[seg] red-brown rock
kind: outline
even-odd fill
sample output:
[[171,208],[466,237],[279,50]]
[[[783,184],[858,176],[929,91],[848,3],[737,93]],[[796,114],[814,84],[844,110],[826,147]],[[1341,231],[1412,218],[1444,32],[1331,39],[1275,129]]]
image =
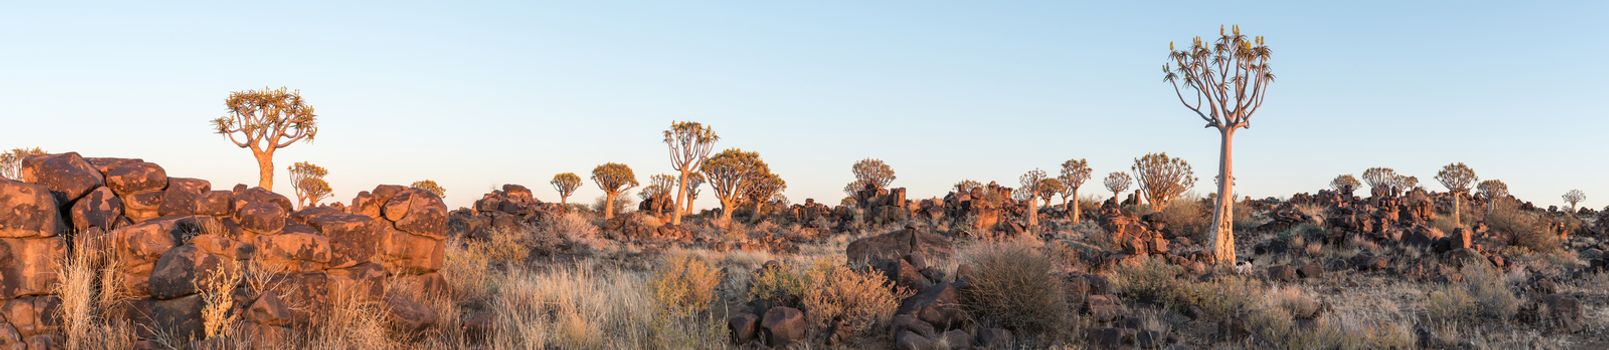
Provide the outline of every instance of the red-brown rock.
[[74,152],[27,157],[21,163],[20,171],[21,179],[25,182],[43,185],[62,203],[71,203],[95,188],[104,185],[104,179],[102,175],[97,169]]
[[61,218],[58,202],[47,187],[10,180],[0,179],[0,238],[53,237],[66,231],[67,226]]
[[168,178],[164,169],[157,164],[138,161],[125,161],[112,166],[105,171],[105,177],[106,185],[119,196],[124,196],[143,193],[160,192],[168,186]]
[[84,231],[94,227],[106,230],[111,230],[121,217],[123,212],[122,201],[109,189],[105,187],[100,187],[76,201],[71,210],[70,219],[75,231]]

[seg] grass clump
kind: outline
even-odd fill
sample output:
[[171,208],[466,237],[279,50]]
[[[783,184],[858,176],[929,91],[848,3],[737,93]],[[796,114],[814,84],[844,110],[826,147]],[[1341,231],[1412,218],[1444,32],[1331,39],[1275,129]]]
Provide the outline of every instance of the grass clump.
[[652,283],[655,297],[659,304],[676,314],[687,315],[706,310],[715,297],[715,288],[720,282],[720,271],[710,263],[691,255],[679,254],[667,257],[660,269],[655,273]]
[[1015,242],[984,243],[961,260],[972,270],[967,276],[962,276],[969,284],[960,295],[961,302],[973,316],[984,322],[1031,335],[1055,335],[1059,331],[1069,328],[1072,313],[1065,285],[1056,273],[1057,263],[1050,257],[1027,244]]
[[853,269],[843,264],[819,259],[805,274],[815,284],[805,288],[801,297],[801,302],[811,322],[818,327],[826,327],[834,321],[839,329],[846,329],[852,334],[863,334],[888,321],[896,310],[900,301],[914,293],[906,289],[897,287],[882,274],[874,271]]
[[1459,271],[1463,277],[1462,281],[1444,286],[1430,293],[1427,297],[1426,316],[1431,320],[1446,323],[1472,322],[1482,320],[1507,320],[1517,312],[1520,302],[1516,296],[1509,290],[1500,273],[1493,267],[1482,262],[1471,262],[1465,264]]

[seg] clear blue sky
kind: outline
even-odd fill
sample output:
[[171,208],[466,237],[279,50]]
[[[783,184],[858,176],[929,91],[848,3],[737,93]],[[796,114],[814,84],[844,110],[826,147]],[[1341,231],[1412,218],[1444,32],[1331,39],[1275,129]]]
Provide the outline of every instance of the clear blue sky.
[[[545,200],[557,200],[547,181],[557,171],[587,175],[596,164],[615,160],[635,167],[641,179],[670,169],[659,133],[673,120],[690,119],[712,124],[723,138],[719,146],[756,150],[789,182],[788,197],[838,202],[852,162],[868,156],[886,160],[915,197],[938,195],[961,178],[1015,184],[1017,176],[1036,167],[1052,172],[1065,158],[1087,157],[1098,175],[1126,169],[1134,157],[1159,150],[1189,159],[1205,185],[1216,171],[1216,135],[1176,102],[1160,71],[1169,42],[1215,33],[1220,24],[1239,24],[1250,34],[1267,36],[1278,80],[1251,128],[1236,137],[1238,194],[1281,197],[1322,188],[1335,175],[1388,165],[1439,190],[1430,178],[1443,163],[1465,161],[1483,178],[1503,178],[1517,196],[1548,206],[1569,188],[1582,188],[1595,208],[1609,201],[1609,161],[1604,158],[1609,49],[1609,5],[1601,1],[1546,2],[1394,1],[1301,2],[1203,1],[1050,2],[810,1],[490,3],[342,2],[253,2],[231,5],[201,2],[165,4],[42,2],[7,5],[0,22],[0,147],[35,146],[90,155],[138,157],[164,165],[170,174],[210,179],[217,189],[256,181],[251,155],[210,131],[207,121],[223,114],[228,91],[281,85],[300,89],[321,115],[320,139],[283,150],[276,159],[282,185],[285,165],[304,160],[325,165],[339,201],[379,184],[434,178],[447,188],[449,206],[466,205],[499,183],[524,183]],[[588,202],[600,193],[589,181],[576,198]]]

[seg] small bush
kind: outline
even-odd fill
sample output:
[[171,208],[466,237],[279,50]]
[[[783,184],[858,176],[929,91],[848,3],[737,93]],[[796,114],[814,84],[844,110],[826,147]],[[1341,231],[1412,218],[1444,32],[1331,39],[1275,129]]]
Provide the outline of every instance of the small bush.
[[975,318],[1010,329],[1031,334],[1051,333],[1069,328],[1071,313],[1064,284],[1055,271],[1056,263],[1039,251],[1025,244],[1008,242],[980,247],[963,259],[963,264],[970,266],[971,272],[965,277],[970,284],[960,295],[961,302]]
[[1482,262],[1470,262],[1460,269],[1460,274],[1464,277],[1463,281],[1442,287],[1427,296],[1426,314],[1430,319],[1445,322],[1470,322],[1484,319],[1497,320],[1506,320],[1514,315],[1519,305],[1519,300],[1507,287],[1500,273],[1493,267]]
[[1529,249],[1536,252],[1546,254],[1554,254],[1562,252],[1563,248],[1560,238],[1549,228],[1549,221],[1536,213],[1526,212],[1517,208],[1508,201],[1499,201],[1486,217],[1486,222],[1492,231],[1508,234],[1512,241],[1511,244]]
[[750,280],[749,294],[752,299],[764,300],[797,306],[799,301],[803,296],[807,287],[816,284],[807,275],[799,271],[795,271],[781,264],[770,264],[753,273]]
[[654,294],[659,303],[675,314],[688,315],[705,310],[715,298],[715,288],[720,282],[720,271],[708,262],[690,255],[681,254],[668,257],[661,268],[655,273],[652,283]]
[[[1202,199],[1190,196],[1173,201],[1161,211],[1160,219],[1177,232],[1189,237],[1206,237],[1212,222],[1211,218],[1212,208]],[[1251,211],[1245,211],[1248,215]]]
[[1130,266],[1126,265],[1118,267],[1110,280],[1111,289],[1129,300],[1180,310],[1187,309],[1197,297],[1191,282],[1180,278],[1183,268],[1154,259],[1146,259],[1141,264]]
[[854,334],[862,334],[889,320],[901,301],[915,293],[903,288],[896,287],[883,274],[873,271],[856,271],[842,264],[820,260],[806,272],[807,279],[817,283],[805,288],[801,302],[811,322],[824,330],[832,321],[839,321],[838,326]]

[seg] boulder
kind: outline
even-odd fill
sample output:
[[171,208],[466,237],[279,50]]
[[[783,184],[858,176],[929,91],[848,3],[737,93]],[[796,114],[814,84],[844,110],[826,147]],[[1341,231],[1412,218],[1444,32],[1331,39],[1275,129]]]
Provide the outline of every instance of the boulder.
[[164,190],[162,202],[158,210],[159,216],[186,216],[195,214],[196,202],[205,193],[210,191],[210,182],[205,180],[188,178],[169,178],[168,187]]
[[104,177],[96,168],[86,161],[75,152],[26,157],[21,163],[20,170],[21,180],[25,182],[43,185],[55,196],[58,202],[65,203],[71,203],[96,188],[104,184]]
[[389,328],[394,332],[401,334],[418,334],[430,328],[438,322],[435,312],[416,298],[399,293],[392,293],[385,298],[385,310],[390,317],[387,318]]
[[426,191],[415,189],[408,189],[399,193],[388,201],[381,210],[384,218],[393,223],[395,228],[404,232],[431,237],[439,240],[445,238],[446,229],[447,209],[440,198]]
[[160,258],[154,267],[149,279],[149,285],[152,297],[161,300],[173,299],[198,293],[196,284],[225,276],[237,276],[241,274],[241,265],[235,260],[210,254],[198,249],[193,245],[184,245],[169,251]]
[[1122,307],[1118,300],[1115,296],[1107,295],[1091,295],[1086,298],[1085,309],[1091,316],[1095,320],[1099,322],[1108,322],[1116,320],[1122,313]]
[[771,307],[764,315],[761,326],[765,336],[766,344],[773,347],[780,347],[804,340],[807,326],[803,313],[799,309],[783,306]]
[[278,294],[272,293],[266,293],[254,300],[247,308],[243,317],[247,322],[265,325],[283,327],[289,327],[295,322],[295,316],[289,306]]
[[1014,336],[1010,331],[1002,328],[990,328],[978,331],[976,342],[978,348],[982,349],[999,350],[1014,349]]
[[352,204],[349,208],[350,212],[354,214],[369,216],[378,220],[383,218],[382,212],[382,208],[389,202],[391,198],[404,191],[408,190],[407,187],[392,185],[379,185],[374,190],[361,192],[352,200]]
[[959,303],[958,291],[954,283],[938,283],[901,302],[895,313],[897,315],[913,315],[939,329],[947,329],[958,326],[968,318]]
[[330,289],[342,295],[349,295],[361,301],[379,301],[383,297],[388,276],[383,267],[375,263],[365,263],[342,268],[332,268],[325,271],[329,284]]
[[174,336],[180,339],[199,339],[203,334],[203,321],[201,313],[205,305],[200,295],[190,295],[183,297],[166,300],[156,300],[152,305],[150,320],[157,327],[168,335]]
[[928,337],[923,336],[910,331],[901,331],[896,333],[895,339],[895,349],[904,350],[932,350],[937,348],[934,345],[934,341]]
[[61,300],[55,296],[32,296],[30,297],[21,297],[8,300],[0,308],[0,315],[6,320],[22,339],[30,338],[37,335],[58,332],[61,326],[60,319]]
[[243,208],[252,203],[268,203],[279,206],[283,210],[288,213],[293,210],[293,203],[286,197],[277,193],[257,187],[244,188],[244,185],[238,185],[231,192],[231,204],[233,208]]
[[306,218],[305,222],[326,236],[330,244],[331,254],[330,268],[345,268],[372,261],[381,247],[382,236],[381,231],[373,219],[366,216],[333,211],[327,213]]
[[846,249],[846,254],[851,263],[861,262],[890,261],[914,254],[924,256],[935,261],[946,261],[953,253],[952,243],[945,237],[937,234],[921,231],[911,226],[905,229],[881,235],[859,239],[850,243]]
[[105,187],[99,187],[76,202],[70,210],[70,220],[75,231],[84,232],[92,227],[110,231],[121,217],[123,212],[122,200],[116,196],[113,191]]
[[10,180],[0,179],[0,238],[52,237],[65,232],[67,227],[61,217],[58,202],[47,187]]
[[272,271],[283,272],[311,272],[320,271],[326,268],[331,260],[330,245],[327,238],[321,235],[305,233],[283,233],[276,235],[265,235],[255,237],[256,253],[264,267]]
[[198,197],[194,203],[193,212],[197,215],[202,215],[218,217],[222,217],[227,216],[234,211],[233,203],[231,200],[233,194],[229,191],[209,191]]
[[971,347],[971,337],[965,331],[958,329],[953,329],[943,333],[937,340],[935,346],[944,349],[967,349]]
[[168,178],[164,169],[157,164],[140,161],[126,161],[115,164],[105,171],[105,178],[106,186],[119,196],[125,196],[144,193],[160,192],[168,186]]
[[0,238],[0,301],[10,297],[52,294],[54,286],[59,280],[59,271],[66,255],[66,245],[64,239],[51,237],[22,239],[14,238]]
[[754,314],[745,312],[729,318],[727,322],[729,333],[734,344],[743,345],[755,340],[760,326],[760,318]]
[[431,272],[439,269],[442,264],[445,250],[445,245],[443,241],[433,238],[385,228],[382,235],[380,263],[389,271],[413,274]]
[[133,194],[119,197],[123,200],[124,208],[124,215],[136,223],[144,222],[150,220],[160,217],[159,211],[164,199],[164,192],[159,191],[155,192]]
[[260,235],[277,235],[285,228],[288,211],[282,207],[272,202],[235,202],[241,205],[234,215],[236,222],[244,229]]
[[1583,306],[1579,299],[1572,296],[1560,294],[1553,294],[1542,298],[1537,302],[1536,313],[1539,320],[1561,332],[1574,333],[1582,331],[1586,326],[1583,317]]

